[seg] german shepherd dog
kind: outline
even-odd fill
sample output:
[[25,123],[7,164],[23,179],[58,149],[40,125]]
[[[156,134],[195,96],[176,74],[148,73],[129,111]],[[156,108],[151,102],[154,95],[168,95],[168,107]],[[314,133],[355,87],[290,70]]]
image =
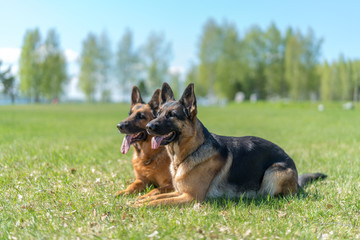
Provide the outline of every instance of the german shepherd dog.
[[175,192],[156,195],[134,202],[135,207],[146,204],[150,206],[163,205],[182,205],[193,201],[202,202],[207,197],[241,197],[272,196],[294,194],[309,181],[327,177],[321,173],[306,174],[299,177],[294,162],[280,147],[269,141],[254,136],[234,137],[220,136],[209,132],[197,118],[197,107],[193,84],[188,85],[179,101],[174,101],[172,90],[168,84],[164,83],[161,92],[161,104],[157,118],[149,122],[146,126],[148,133],[156,136],[152,140],[152,147],[156,149],[165,145],[171,159],[170,169],[172,176]]
[[143,101],[139,90],[135,85],[132,90],[130,111],[129,113],[129,117],[117,124],[117,127],[120,132],[126,134],[121,147],[121,151],[124,155],[129,151],[130,145],[134,145],[134,151],[132,159],[132,164],[134,169],[136,180],[124,190],[116,193],[116,196],[129,194],[142,191],[149,185],[152,184],[159,187],[154,189],[144,196],[150,196],[155,194],[173,191],[172,180],[169,168],[170,159],[164,146],[156,149],[151,149],[151,141],[152,137],[146,131],[145,127],[147,123],[154,119],[154,114],[158,111],[159,105],[160,89],[157,89],[154,93],[150,101],[146,104]]

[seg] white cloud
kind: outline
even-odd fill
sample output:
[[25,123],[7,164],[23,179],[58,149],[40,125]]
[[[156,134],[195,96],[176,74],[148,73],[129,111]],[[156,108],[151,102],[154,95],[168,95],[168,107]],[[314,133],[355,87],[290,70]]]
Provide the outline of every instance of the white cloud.
[[78,81],[79,81],[77,76],[71,78],[69,84],[66,86],[65,91],[67,98],[73,100],[81,100],[85,99],[85,97],[83,93],[78,89]]
[[181,66],[171,66],[168,70],[170,74],[179,74],[181,75],[185,73],[185,67]]
[[7,64],[13,64],[18,62],[20,56],[21,50],[20,48],[0,48],[0,60]]
[[79,54],[75,51],[70,49],[66,49],[65,52],[65,56],[68,62],[73,62],[77,61],[77,60],[79,56]]
[[19,48],[0,48],[0,61],[4,62],[3,63],[3,67],[6,68],[10,66],[11,66],[11,72],[16,75],[18,71],[19,67],[19,58],[21,53],[21,49]]

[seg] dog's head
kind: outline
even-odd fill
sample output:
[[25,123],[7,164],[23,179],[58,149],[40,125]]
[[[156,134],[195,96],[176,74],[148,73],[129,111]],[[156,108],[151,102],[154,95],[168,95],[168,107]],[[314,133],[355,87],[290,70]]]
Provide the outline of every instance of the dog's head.
[[174,100],[173,93],[170,87],[166,82],[162,85],[160,101],[161,103],[157,117],[157,118],[149,122],[146,126],[148,133],[155,136],[152,140],[152,148],[157,148],[161,145],[166,145],[184,138],[193,136],[196,123],[196,116],[197,112],[196,99],[194,92],[194,84],[189,84],[185,90],[181,98],[177,101]]
[[160,89],[157,89],[154,93],[150,101],[146,104],[142,99],[139,89],[135,85],[132,90],[131,99],[131,105],[129,115],[129,117],[117,124],[117,127],[120,132],[126,134],[123,141],[121,148],[121,153],[125,154],[129,151],[130,145],[136,142],[141,141],[145,141],[149,135],[146,131],[146,124],[150,121],[155,118],[155,115],[159,108],[160,96]]

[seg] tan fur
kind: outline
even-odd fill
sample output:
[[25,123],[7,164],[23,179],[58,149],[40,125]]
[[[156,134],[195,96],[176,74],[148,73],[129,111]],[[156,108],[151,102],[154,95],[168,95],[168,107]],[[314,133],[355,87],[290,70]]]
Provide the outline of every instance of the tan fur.
[[[182,132],[183,138],[178,142],[171,143],[166,146],[171,159],[171,167],[170,167],[173,180],[173,185],[176,191],[176,192],[168,194],[162,194],[150,197],[136,202],[134,206],[141,206],[142,204],[146,204],[150,206],[165,205],[181,205],[195,201],[200,202],[204,201],[213,180],[221,170],[225,163],[218,152],[209,148],[206,155],[202,156],[194,156],[188,155],[195,151],[200,147],[206,147],[204,144],[204,137],[202,134],[201,127],[195,117],[195,123],[184,125],[184,129],[187,129],[187,131]],[[195,126],[193,129],[190,125]]]
[[[134,182],[128,186],[125,190],[117,192],[116,196],[129,194],[144,191],[146,187],[152,184],[158,187],[141,197],[146,197],[154,195],[173,191],[172,180],[169,168],[170,163],[170,159],[165,148],[161,146],[157,149],[151,149],[151,136],[149,135],[146,141],[140,141],[133,144],[135,149],[131,160],[136,178]],[[146,114],[146,119],[138,121],[138,126],[144,129],[147,123],[154,118],[151,112],[151,107],[147,104],[135,104],[132,108],[133,114],[126,119],[128,121],[134,121],[137,112],[140,111]]]
[[282,169],[278,169],[275,163],[265,171],[262,183],[260,189],[259,194],[264,196],[268,195],[272,196],[292,194],[297,192],[298,188],[297,181],[298,178],[297,173],[294,169],[288,168],[284,170]]

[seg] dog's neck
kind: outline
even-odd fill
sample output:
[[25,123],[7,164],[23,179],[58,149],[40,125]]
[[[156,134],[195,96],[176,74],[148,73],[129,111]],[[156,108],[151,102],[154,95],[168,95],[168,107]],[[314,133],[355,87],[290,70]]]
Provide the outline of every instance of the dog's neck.
[[171,161],[174,167],[178,166],[184,161],[193,153],[204,143],[205,139],[204,132],[204,128],[201,122],[196,118],[195,120],[194,118],[194,127],[192,131],[192,134],[188,136],[180,136],[178,141],[166,145],[166,148],[171,159]]
[[152,149],[151,146],[151,142],[152,136],[149,135],[145,141],[139,141],[133,144],[134,148],[134,149],[133,157],[139,158],[143,160],[146,162],[151,159],[155,156],[159,154],[166,149],[164,148],[166,147],[161,146],[157,149]]

